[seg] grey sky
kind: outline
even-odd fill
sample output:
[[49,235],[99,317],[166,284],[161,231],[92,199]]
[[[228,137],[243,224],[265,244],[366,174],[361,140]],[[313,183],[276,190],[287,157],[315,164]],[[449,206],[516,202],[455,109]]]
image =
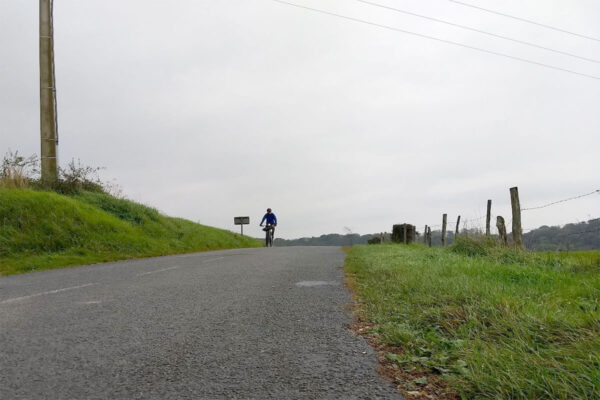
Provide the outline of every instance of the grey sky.
[[[494,199],[493,213],[509,218],[509,186],[519,186],[523,208],[600,189],[599,157],[600,139],[600,81],[283,5],[270,0],[170,1],[55,0],[55,36],[61,164],[78,157],[86,164],[106,167],[105,177],[116,179],[126,196],[158,208],[165,213],[233,230],[233,216],[248,215],[256,226],[266,207],[272,207],[280,220],[278,236],[289,238],[342,231],[345,226],[359,233],[390,231],[392,223],[440,224],[442,212],[473,219],[484,214],[487,199]],[[27,154],[39,153],[38,1],[0,0],[0,150],[12,149]],[[600,65],[442,25],[349,0],[291,0],[299,4],[462,43],[600,77]],[[372,0],[380,3],[600,60],[600,42],[579,38],[464,7],[446,0]],[[469,0],[474,4],[600,38],[600,3],[594,0],[551,0],[519,1]],[[600,194],[546,209],[522,214],[525,229],[600,217]],[[246,231],[259,236],[258,226]]]

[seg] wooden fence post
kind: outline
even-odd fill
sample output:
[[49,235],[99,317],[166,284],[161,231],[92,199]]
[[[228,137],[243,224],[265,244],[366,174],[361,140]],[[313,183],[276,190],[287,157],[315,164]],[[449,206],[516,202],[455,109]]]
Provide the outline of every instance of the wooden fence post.
[[430,248],[432,245],[432,240],[431,227],[428,227],[427,234],[427,243]]
[[490,236],[491,232],[490,231],[491,213],[491,209],[492,201],[491,199],[487,201],[487,206],[486,225],[486,236]]
[[496,224],[498,231],[500,239],[501,245],[506,246],[507,246],[507,236],[504,217],[500,216],[497,216],[497,220]]
[[521,214],[519,198],[518,190],[517,186],[510,189],[511,200],[512,214],[512,233],[514,245],[518,248],[523,248],[522,232],[521,221]]
[[407,225],[408,224],[404,223],[403,230],[403,242],[404,244],[408,244],[407,229]]
[[459,215],[457,219],[455,232],[455,236],[454,237],[456,241],[457,236],[458,238],[459,232],[459,227],[461,216]]
[[427,237],[428,227],[429,226],[425,225],[424,232],[423,237],[424,235],[424,244],[427,244]]
[[447,214],[443,214],[442,229],[442,235],[441,233],[442,246],[446,246],[446,238],[447,220]]

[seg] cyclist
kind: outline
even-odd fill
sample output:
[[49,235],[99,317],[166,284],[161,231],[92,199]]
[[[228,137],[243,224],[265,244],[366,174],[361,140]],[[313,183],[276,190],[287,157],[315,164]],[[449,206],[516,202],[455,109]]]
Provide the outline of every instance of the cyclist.
[[271,208],[268,208],[266,214],[264,215],[260,224],[261,228],[266,219],[266,227],[262,230],[266,231],[269,229],[273,230],[272,231],[272,236],[274,239],[274,234],[275,228],[277,225],[277,219],[274,213],[273,214]]

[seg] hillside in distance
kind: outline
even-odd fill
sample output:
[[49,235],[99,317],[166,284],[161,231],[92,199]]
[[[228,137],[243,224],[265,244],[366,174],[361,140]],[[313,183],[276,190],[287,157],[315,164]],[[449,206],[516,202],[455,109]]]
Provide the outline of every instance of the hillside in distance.
[[[600,250],[600,218],[584,222],[572,223],[562,226],[543,226],[525,233],[523,237],[526,248],[535,251],[563,251]],[[380,234],[368,234],[364,235],[354,234],[325,234],[318,237],[306,237],[288,240],[279,238],[275,239],[275,246],[349,246],[357,244],[367,244],[370,239],[380,236]],[[441,231],[432,231],[432,245],[441,245]],[[454,243],[454,232],[447,232],[447,245]],[[462,234],[473,235],[479,235],[483,233],[478,230],[468,230]],[[423,237],[419,234],[416,241],[421,241]],[[386,236],[386,241],[389,241],[389,232]]]
[[555,226],[543,226],[528,232],[524,234],[524,243],[527,248],[538,251],[561,251],[584,250],[596,250],[600,249],[600,218],[596,218],[585,222],[567,224],[561,227]]
[[348,246],[359,244],[367,244],[368,241],[376,235],[370,234],[365,235],[353,234],[348,234],[344,235],[336,234],[325,234],[318,237],[306,237],[288,240],[288,239],[275,238],[274,242],[274,246]]

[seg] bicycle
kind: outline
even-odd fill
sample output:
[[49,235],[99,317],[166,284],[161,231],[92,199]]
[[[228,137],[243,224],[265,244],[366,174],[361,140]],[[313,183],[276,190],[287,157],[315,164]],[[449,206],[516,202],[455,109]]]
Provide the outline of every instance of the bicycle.
[[263,229],[266,233],[265,241],[266,245],[266,247],[272,247],[273,245],[274,231],[274,225],[267,224]]

